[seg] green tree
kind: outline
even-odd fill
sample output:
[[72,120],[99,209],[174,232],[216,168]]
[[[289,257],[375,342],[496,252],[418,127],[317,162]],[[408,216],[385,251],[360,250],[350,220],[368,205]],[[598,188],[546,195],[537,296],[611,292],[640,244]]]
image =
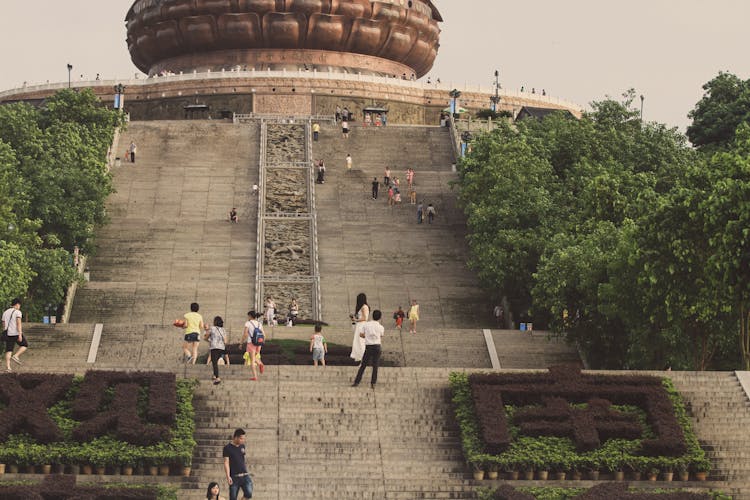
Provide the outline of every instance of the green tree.
[[0,240],[0,303],[6,306],[10,304],[11,300],[16,297],[24,297],[30,283],[34,276],[26,257],[26,253],[24,249],[13,243],[9,243]]
[[[734,358],[727,333],[736,322],[726,309],[727,299],[716,291],[728,288],[718,283],[707,267],[710,255],[722,255],[710,247],[711,235],[727,232],[723,227],[710,230],[703,203],[722,175],[716,167],[716,180],[711,178],[702,157],[688,146],[686,138],[675,129],[658,124],[643,124],[632,105],[636,92],[626,91],[621,102],[609,100],[591,104],[593,111],[577,121],[553,116],[541,121],[530,120],[477,138],[470,156],[460,164],[461,199],[469,221],[472,263],[486,284],[515,299],[516,308],[531,306],[535,323],[545,324],[579,345],[592,365],[599,368],[664,368],[704,369],[710,366],[731,366]],[[721,195],[736,208],[745,192]],[[722,220],[733,221],[737,214],[724,214]],[[742,245],[741,232],[731,244]]]
[[750,80],[744,81],[730,73],[721,72],[715,78],[703,85],[705,94],[688,115],[693,121],[687,129],[687,135],[693,145],[700,149],[707,149],[711,150],[725,147],[732,144],[738,126],[743,123],[750,123]]
[[715,154],[709,162],[710,190],[701,208],[705,213],[710,255],[707,263],[716,280],[714,285],[720,292],[723,299],[722,310],[735,316],[739,331],[740,350],[746,369],[750,370],[750,124],[741,124],[736,133],[736,138],[731,148],[727,151]]
[[61,302],[67,288],[76,277],[70,253],[77,244],[83,251],[91,247],[95,227],[105,222],[104,202],[112,190],[111,178],[106,168],[106,154],[111,143],[115,127],[122,124],[121,114],[103,107],[91,90],[76,92],[65,90],[48,99],[40,109],[23,103],[0,106],[0,200],[0,239],[3,254],[0,263],[15,262],[0,268],[0,299],[6,301],[15,296],[25,297],[24,307],[32,320],[42,315],[43,304]]

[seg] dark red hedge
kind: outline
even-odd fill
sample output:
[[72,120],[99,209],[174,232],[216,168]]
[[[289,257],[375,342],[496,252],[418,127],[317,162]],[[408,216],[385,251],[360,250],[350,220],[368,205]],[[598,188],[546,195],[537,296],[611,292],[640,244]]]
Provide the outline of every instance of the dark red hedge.
[[535,500],[534,496],[521,492],[517,490],[513,487],[508,485],[502,485],[493,492],[492,499],[495,500]]
[[52,419],[48,416],[47,408],[55,404],[62,399],[70,388],[73,379],[73,375],[33,374],[25,374],[7,373],[0,375],[0,400],[6,406],[0,413],[0,442],[5,442],[10,435],[21,433],[27,433],[43,442],[50,442],[62,439],[62,433]]
[[633,492],[629,491],[627,483],[610,482],[601,484],[593,487],[575,498],[577,500],[709,500],[713,497],[707,493],[691,493],[687,492],[659,493]]
[[93,371],[87,372],[72,408],[73,417],[79,420],[89,419],[101,411],[107,389],[118,384],[135,384],[148,387],[148,400],[147,417],[150,422],[168,425],[174,424],[176,412],[176,379],[174,373],[158,372],[121,372]]
[[114,430],[117,439],[137,445],[148,445],[168,440],[171,433],[169,426],[160,424],[145,424],[137,413],[138,392],[141,385],[133,383],[118,383],[115,387],[115,394],[109,409],[97,414],[92,418],[82,423],[73,430],[72,436],[75,441],[86,442],[95,437],[105,435]]
[[[656,437],[642,442],[641,454],[648,456],[678,456],[684,454],[687,448],[682,430],[674,413],[672,403],[659,378],[646,376],[582,374],[577,367],[551,367],[548,373],[472,374],[469,379],[476,411],[487,452],[497,454],[508,448],[510,440],[503,404],[524,407],[538,404],[538,408],[523,408],[516,412],[514,420],[524,434],[532,436],[544,435],[570,437],[579,451],[588,451],[598,448],[602,442],[612,438],[637,439],[642,437],[643,429],[635,417],[611,409],[611,405],[630,405],[642,408]],[[587,409],[574,408],[569,405],[587,403]]]
[[46,477],[43,483],[36,485],[24,485],[0,486],[0,500],[127,500],[158,500],[158,492],[151,488],[139,488],[135,489],[125,488],[105,488],[101,486],[76,486],[75,476],[62,476],[55,475]]

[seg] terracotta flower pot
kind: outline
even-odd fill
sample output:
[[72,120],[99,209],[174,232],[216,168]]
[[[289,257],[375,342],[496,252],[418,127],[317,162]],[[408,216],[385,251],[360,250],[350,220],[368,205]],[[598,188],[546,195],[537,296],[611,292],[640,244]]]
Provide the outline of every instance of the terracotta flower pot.
[[478,470],[473,472],[473,477],[474,479],[479,481],[484,479],[484,470]]
[[640,481],[642,476],[642,473],[639,471],[633,471],[632,474],[632,479],[636,481]]
[[132,476],[133,474],[133,467],[131,466],[123,466],[122,469],[122,474],[126,476]]
[[558,472],[556,473],[555,474],[555,479],[558,480],[565,480],[567,475],[566,472]]
[[46,464],[42,465],[42,474],[48,475],[51,474],[52,470],[52,465],[50,464]]
[[80,472],[80,466],[76,464],[73,464],[69,465],[70,474],[74,475],[78,475]]
[[517,471],[510,471],[506,474],[508,474],[508,479],[511,480],[518,480],[519,478],[519,472]]
[[699,481],[706,481],[708,473],[706,472],[696,472],[695,475],[696,480]]
[[658,474],[654,473],[649,473],[648,476],[648,481],[656,481],[658,476]]
[[148,473],[149,475],[154,476],[158,475],[159,468],[156,466],[149,466],[148,469]]
[[35,474],[36,472],[36,466],[34,465],[28,465],[26,468],[26,473],[31,474]]
[[93,473],[93,469],[91,465],[83,465],[81,468],[82,475],[83,474],[89,475]]
[[0,475],[4,475],[5,473],[6,465],[4,464],[0,464]]
[[537,475],[539,480],[547,480],[548,478],[548,471],[538,471]]
[[496,480],[498,477],[498,472],[496,471],[489,471],[488,470],[487,475],[488,480]]
[[589,472],[589,479],[592,480],[599,480],[599,478],[600,472],[597,470],[593,470]]
[[689,471],[679,472],[679,480],[682,481],[689,481]]
[[7,466],[8,472],[11,473],[17,473],[19,472],[19,468],[18,465],[12,464],[8,465]]
[[159,468],[159,475],[164,476],[168,476],[170,471],[170,469],[168,465],[161,465]]
[[572,479],[575,480],[581,480],[582,478],[582,473],[579,471],[574,471],[572,474]]
[[664,471],[663,476],[664,481],[666,481],[671,482],[673,479],[673,472],[665,472]]
[[95,469],[96,474],[99,475],[104,475],[106,470],[107,469],[103,466],[96,466]]
[[617,481],[624,481],[625,476],[624,471],[615,471],[614,474],[614,480]]
[[524,479],[527,480],[533,480],[534,478],[534,471],[532,470],[530,471],[525,471],[524,474]]
[[182,468],[182,476],[187,477],[189,477],[191,472],[191,468],[190,466],[186,466]]

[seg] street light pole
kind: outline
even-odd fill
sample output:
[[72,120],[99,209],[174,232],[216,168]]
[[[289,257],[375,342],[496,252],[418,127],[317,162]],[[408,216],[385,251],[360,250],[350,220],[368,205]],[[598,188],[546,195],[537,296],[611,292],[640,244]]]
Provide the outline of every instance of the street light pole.
[[493,112],[497,112],[497,105],[500,100],[499,93],[500,84],[499,83],[499,70],[495,70],[494,74],[495,78],[495,94],[493,99],[491,99],[492,103],[492,110]]
[[71,72],[73,68],[72,64],[68,63],[67,65],[68,73],[68,87],[70,90],[71,86]]
[[644,99],[645,99],[644,95],[641,94],[640,97],[641,104],[640,113],[640,121],[643,122],[643,111]]

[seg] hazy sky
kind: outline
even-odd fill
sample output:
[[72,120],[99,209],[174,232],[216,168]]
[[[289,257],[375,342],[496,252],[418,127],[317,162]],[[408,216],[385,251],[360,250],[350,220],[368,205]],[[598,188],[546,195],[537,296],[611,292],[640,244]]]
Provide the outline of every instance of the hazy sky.
[[[491,85],[495,69],[499,69],[503,88],[545,88],[548,94],[585,105],[608,95],[615,96],[632,87],[645,96],[644,119],[683,127],[689,123],[686,115],[702,95],[701,85],[724,69],[745,79],[750,78],[750,30],[746,29],[750,13],[750,0],[532,0],[434,0],[443,17],[441,47],[432,74],[445,82]],[[19,86],[24,82],[67,81],[66,63],[74,64],[73,76],[132,77],[137,70],[130,61],[125,41],[124,17],[133,0],[0,0],[0,91]]]

